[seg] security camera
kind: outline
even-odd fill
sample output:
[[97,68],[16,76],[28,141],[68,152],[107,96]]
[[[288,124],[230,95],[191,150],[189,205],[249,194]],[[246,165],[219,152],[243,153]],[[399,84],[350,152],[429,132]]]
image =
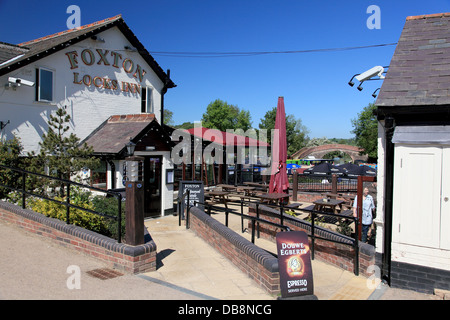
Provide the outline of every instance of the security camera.
[[383,72],[384,74],[384,68],[381,66],[376,66],[356,76],[355,75],[355,79],[361,82],[363,82],[376,76],[377,76],[381,79],[384,79]]
[[17,86],[23,85],[33,87],[35,83],[34,82],[19,78],[9,77],[8,79],[9,83],[15,84]]

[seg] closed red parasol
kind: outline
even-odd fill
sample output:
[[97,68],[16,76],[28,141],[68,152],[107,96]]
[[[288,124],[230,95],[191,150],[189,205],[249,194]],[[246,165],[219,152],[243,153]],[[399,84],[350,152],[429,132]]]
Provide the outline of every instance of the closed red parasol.
[[287,150],[286,127],[286,119],[284,103],[284,98],[279,96],[278,101],[275,125],[275,130],[272,142],[272,161],[271,176],[269,188],[269,193],[288,193],[289,184],[287,174],[286,162],[287,158]]

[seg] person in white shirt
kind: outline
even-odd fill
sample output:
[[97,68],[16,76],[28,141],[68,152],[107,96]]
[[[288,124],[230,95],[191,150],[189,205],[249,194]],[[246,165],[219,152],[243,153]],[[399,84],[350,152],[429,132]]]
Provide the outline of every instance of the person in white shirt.
[[[373,197],[369,193],[369,189],[366,187],[363,192],[362,211],[362,218],[361,242],[367,242],[368,232],[371,226],[373,221],[373,217],[372,212],[375,208]],[[354,200],[353,209],[353,216],[357,218],[357,195]]]

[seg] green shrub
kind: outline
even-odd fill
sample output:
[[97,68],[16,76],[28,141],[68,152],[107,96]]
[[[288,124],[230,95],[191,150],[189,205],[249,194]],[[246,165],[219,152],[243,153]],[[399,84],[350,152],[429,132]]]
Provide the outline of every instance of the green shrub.
[[[108,236],[110,236],[107,219],[101,216],[80,209],[70,208],[70,223],[95,232]],[[66,222],[66,206],[46,199],[33,199],[28,202],[33,211],[38,212],[48,217],[55,218]],[[83,203],[77,203],[76,205],[82,208],[93,210],[95,210],[93,204]],[[54,200],[63,202],[66,200],[57,196]]]
[[[109,216],[118,217],[118,200],[114,197],[95,196],[91,201],[94,208],[94,211],[99,212],[103,214],[107,214]],[[106,219],[107,221],[108,229],[112,238],[118,239],[118,221],[113,219]],[[121,235],[123,239],[125,235],[125,228],[126,224],[125,219],[126,214],[125,213],[125,202],[121,202]]]

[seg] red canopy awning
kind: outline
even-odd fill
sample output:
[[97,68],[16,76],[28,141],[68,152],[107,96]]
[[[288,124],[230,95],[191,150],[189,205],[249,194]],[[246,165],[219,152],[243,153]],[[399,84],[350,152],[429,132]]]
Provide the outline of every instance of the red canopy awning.
[[191,135],[201,138],[206,141],[210,141],[224,146],[228,145],[243,146],[247,147],[251,146],[266,147],[270,147],[270,144],[250,137],[243,136],[228,132],[224,132],[216,129],[212,129],[201,127],[197,128],[186,129]]

